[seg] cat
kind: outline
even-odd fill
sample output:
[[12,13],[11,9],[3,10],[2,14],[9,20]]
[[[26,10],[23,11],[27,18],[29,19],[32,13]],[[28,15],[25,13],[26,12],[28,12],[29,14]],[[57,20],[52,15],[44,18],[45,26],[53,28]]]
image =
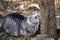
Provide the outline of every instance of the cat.
[[39,27],[38,24],[39,26],[40,17],[38,13],[36,12],[34,12],[30,15],[26,17],[23,16],[23,15],[16,13],[13,12],[13,13],[7,15],[3,18],[0,20],[0,28],[3,27],[7,34],[8,33],[11,35],[17,36],[21,35],[25,36],[28,35],[32,35],[36,34],[37,31]]

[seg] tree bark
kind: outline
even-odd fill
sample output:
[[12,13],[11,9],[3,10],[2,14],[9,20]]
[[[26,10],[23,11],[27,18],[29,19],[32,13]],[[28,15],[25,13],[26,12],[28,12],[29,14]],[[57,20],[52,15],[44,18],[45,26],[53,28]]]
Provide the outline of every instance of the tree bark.
[[46,34],[50,37],[56,38],[57,37],[56,32],[56,24],[55,13],[55,9],[54,0],[39,0],[39,4],[41,11],[41,27],[40,28],[41,34]]

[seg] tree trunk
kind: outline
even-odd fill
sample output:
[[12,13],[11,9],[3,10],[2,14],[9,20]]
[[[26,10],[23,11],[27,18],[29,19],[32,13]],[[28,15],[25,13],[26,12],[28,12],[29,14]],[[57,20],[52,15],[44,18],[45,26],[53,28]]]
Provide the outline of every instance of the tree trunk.
[[39,4],[41,11],[41,25],[40,30],[41,28],[40,32],[41,30],[41,34],[48,34],[49,38],[50,37],[56,38],[57,37],[56,32],[56,22],[55,15],[55,11],[54,0],[39,0]]

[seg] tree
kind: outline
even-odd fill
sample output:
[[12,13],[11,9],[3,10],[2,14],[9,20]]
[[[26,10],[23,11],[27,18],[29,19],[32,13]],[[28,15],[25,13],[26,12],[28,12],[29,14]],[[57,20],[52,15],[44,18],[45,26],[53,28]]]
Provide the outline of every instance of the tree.
[[54,0],[39,0],[39,4],[41,11],[41,25],[40,30],[41,28],[40,32],[41,30],[41,34],[46,34],[50,37],[56,38],[57,37],[56,32],[56,24],[55,13],[55,9]]

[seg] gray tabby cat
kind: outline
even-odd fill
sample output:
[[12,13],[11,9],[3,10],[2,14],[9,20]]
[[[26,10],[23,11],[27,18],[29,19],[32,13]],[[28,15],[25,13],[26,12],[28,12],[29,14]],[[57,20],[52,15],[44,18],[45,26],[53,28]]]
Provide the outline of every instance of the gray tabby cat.
[[37,12],[33,12],[32,14],[27,17],[24,17],[24,16],[17,13],[12,13],[7,15],[3,18],[2,19],[1,21],[0,19],[0,28],[3,27],[7,34],[8,33],[11,35],[17,36],[21,35],[25,36],[28,35],[32,35],[36,34],[37,31],[39,27],[38,24],[39,26],[40,17],[38,13]]

